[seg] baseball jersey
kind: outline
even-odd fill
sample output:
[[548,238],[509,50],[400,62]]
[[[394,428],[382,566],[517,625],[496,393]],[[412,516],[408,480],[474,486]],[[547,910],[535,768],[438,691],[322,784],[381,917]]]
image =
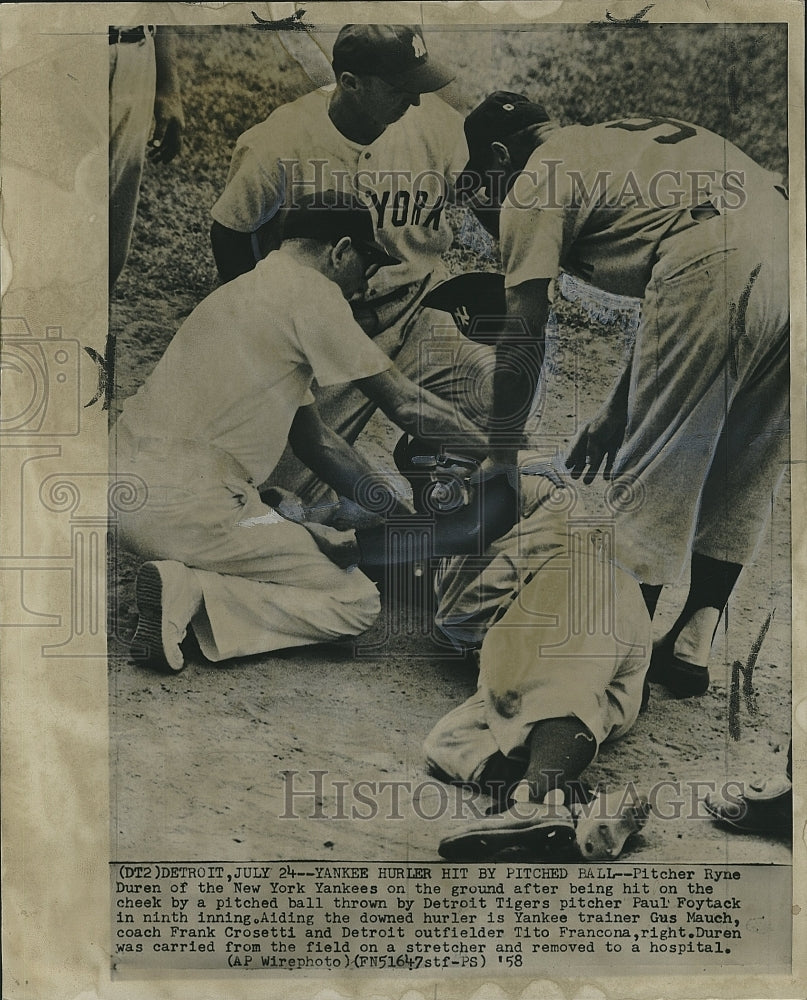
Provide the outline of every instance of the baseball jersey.
[[[122,417],[128,430],[137,437],[159,437],[208,443],[233,456],[258,484],[271,474],[285,447],[297,408],[314,401],[310,388],[313,380],[326,387],[386,372],[393,363],[358,326],[338,286],[315,269],[301,265],[283,248],[271,253],[251,271],[216,289],[185,320],[144,385],[124,404]],[[230,336],[221,337],[224,328]]]
[[639,117],[590,126],[574,126],[553,130],[531,156],[509,192],[501,211],[500,232],[506,287],[512,287],[531,279],[553,279],[560,267],[605,290],[624,295],[642,297],[665,237],[696,224],[691,209],[716,210],[728,218],[748,215],[742,210],[754,201],[754,191],[772,187],[779,180],[722,137],[694,125],[667,118]]
[[344,137],[329,119],[328,108],[334,87],[319,89],[275,110],[267,119],[240,135],[233,155],[225,190],[212,209],[212,217],[225,227],[241,232],[254,232],[291,201],[293,194],[332,189],[357,194],[371,211],[377,227],[377,238],[387,251],[401,260],[401,264],[381,269],[370,283],[371,294],[380,295],[426,277],[452,242],[452,232],[444,210],[450,191],[450,179],[463,169],[468,157],[461,116],[434,94],[423,94],[420,106],[409,108],[400,120],[389,125],[379,137],[365,147]]

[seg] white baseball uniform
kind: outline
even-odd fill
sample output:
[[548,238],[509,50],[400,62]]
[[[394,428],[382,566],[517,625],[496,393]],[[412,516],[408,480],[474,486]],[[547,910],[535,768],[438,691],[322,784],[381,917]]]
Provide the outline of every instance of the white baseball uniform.
[[774,176],[724,139],[697,126],[665,118],[640,118],[554,130],[535,151],[509,193],[501,213],[501,241],[507,288],[532,279],[553,279],[561,267],[606,291],[645,297],[634,353],[626,433],[613,472],[627,504],[616,504],[617,544],[622,563],[648,584],[677,583],[692,549],[717,559],[746,564],[753,556],[788,455],[788,203]]
[[[360,633],[372,624],[380,608],[377,589],[358,569],[340,570],[321,553],[304,527],[284,520],[261,502],[256,486],[268,477],[283,451],[297,408],[312,402],[311,382],[327,385],[376,375],[392,364],[357,325],[337,285],[312,268],[301,265],[281,248],[259,263],[254,270],[217,289],[191,313],[140,390],[125,403],[117,425],[117,450],[111,459],[119,477],[137,476],[144,484],[143,504],[120,514],[121,543],[147,559],[179,560],[195,570],[204,595],[204,607],[192,624],[204,653],[213,661]],[[242,524],[263,517],[265,524]]]
[[481,642],[479,687],[476,693],[441,719],[424,741],[428,763],[454,781],[477,781],[492,756],[523,757],[532,727],[542,719],[574,717],[583,722],[599,743],[624,735],[634,723],[641,707],[643,682],[651,649],[650,621],[637,581],[613,562],[609,529],[568,511],[566,505],[549,502],[488,548],[484,557],[453,558],[438,584],[437,624],[459,646]]
[[[490,348],[472,344],[456,333],[447,341],[445,314],[417,309],[430,287],[445,275],[440,259],[453,240],[445,209],[451,194],[451,179],[464,167],[468,156],[461,116],[434,94],[421,94],[421,105],[411,108],[371,143],[363,146],[342,136],[327,115],[333,88],[322,88],[274,111],[267,119],[243,133],[236,145],[225,190],[212,209],[213,218],[228,229],[254,233],[299,193],[335,189],[355,194],[369,207],[375,221],[377,239],[401,264],[382,268],[370,282],[368,296],[355,310],[377,344],[412,381],[457,404],[467,417],[478,423],[485,422],[491,399]],[[374,406],[350,386],[316,391],[318,405],[328,426],[353,443],[373,413]],[[273,481],[313,500],[321,498],[324,487],[287,452]],[[477,392],[471,398],[466,390],[469,380]],[[440,342],[432,345],[436,323]]]

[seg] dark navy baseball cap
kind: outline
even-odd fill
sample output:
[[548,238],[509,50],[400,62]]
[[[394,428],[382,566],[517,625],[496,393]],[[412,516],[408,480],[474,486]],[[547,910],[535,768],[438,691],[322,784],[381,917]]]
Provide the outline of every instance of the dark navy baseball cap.
[[458,190],[469,191],[473,188],[473,179],[483,179],[490,166],[491,156],[491,144],[497,141],[501,142],[530,126],[550,122],[550,116],[543,106],[518,93],[498,91],[491,94],[469,113],[465,120],[464,128],[469,151],[469,160],[457,183]]
[[282,229],[283,239],[298,238],[316,239],[335,245],[342,237],[348,236],[357,251],[371,258],[380,267],[399,264],[400,260],[388,253],[375,237],[375,228],[372,215],[368,208],[354,196],[333,190],[299,196],[286,211]]
[[455,75],[433,61],[429,55],[419,26],[372,24],[348,24],[341,29],[334,44],[332,62],[334,72],[337,78],[344,70],[360,75],[376,76],[408,93],[427,93],[439,90],[452,81]]

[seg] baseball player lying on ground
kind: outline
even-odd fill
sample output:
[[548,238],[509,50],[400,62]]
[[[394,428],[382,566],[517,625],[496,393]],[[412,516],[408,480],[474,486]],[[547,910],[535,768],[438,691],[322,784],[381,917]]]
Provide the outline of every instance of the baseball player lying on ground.
[[[433,93],[452,81],[453,74],[432,59],[419,26],[350,23],[340,31],[332,49],[336,86],[318,89],[279,109],[238,137],[225,188],[212,210],[211,242],[221,277],[225,281],[254,267],[265,254],[278,245],[283,212],[303,193],[332,188],[357,195],[371,209],[378,242],[399,261],[377,273],[351,305],[359,325],[407,377],[457,406],[474,423],[485,423],[492,399],[489,380],[479,375],[489,370],[494,351],[489,346],[470,344],[440,315],[441,339],[436,351],[428,348],[433,335],[430,311],[419,308],[426,293],[447,274],[440,259],[454,238],[445,207],[453,198],[453,180],[468,160],[462,116]],[[372,415],[375,404],[350,384],[316,386],[313,392],[324,421],[346,441],[354,442]],[[290,489],[311,505],[327,496],[326,487],[287,450],[274,470],[273,484]]]
[[[614,562],[609,530],[595,529],[584,516],[577,525],[562,496],[566,491],[545,477],[522,477],[529,515],[490,547],[482,559],[464,556],[452,559],[438,578],[437,626],[458,648],[481,648],[478,691],[439,721],[425,741],[427,761],[434,774],[453,783],[472,784],[495,799],[502,810],[463,826],[440,843],[440,854],[448,859],[483,859],[516,851],[535,858],[565,850],[574,838],[582,855],[590,859],[617,857],[627,837],[645,823],[648,802],[633,793],[603,795],[592,800],[578,780],[603,742],[620,737],[631,728],[640,711],[651,646],[650,620],[637,581]],[[513,801],[515,787],[524,782],[529,800]]]
[[[465,120],[471,160],[461,186],[484,195],[471,201],[483,222],[500,236],[508,314],[527,323],[528,338],[500,340],[497,349],[493,412],[497,422],[520,436],[542,362],[549,286],[561,267],[606,291],[644,298],[632,359],[597,418],[584,427],[567,460],[572,473],[590,483],[600,468],[615,481],[610,494],[628,501],[616,512],[616,544],[620,562],[639,578],[651,616],[664,584],[677,584],[690,562],[690,594],[676,622],[654,651],[650,677],[680,697],[704,694],[709,686],[708,660],[717,625],[742,568],[753,558],[788,458],[789,366],[788,205],[780,180],[724,139],[697,126],[667,118],[638,117],[589,126],[559,127],[542,107],[517,94],[498,92],[485,99]],[[493,449],[491,461],[515,462],[515,446]]]
[[[252,271],[215,290],[188,316],[141,389],[126,401],[116,427],[113,466],[122,480],[140,487],[138,500],[118,515],[122,544],[147,560],[138,573],[136,592],[140,617],[134,645],[144,647],[155,664],[177,671],[185,665],[180,645],[190,624],[206,657],[215,661],[359,634],[372,624],[380,609],[377,589],[361,571],[337,565],[322,550],[322,528],[315,539],[306,527],[286,519],[262,502],[258,491],[289,441],[296,454],[339,493],[356,502],[362,485],[374,479],[374,469],[321,420],[309,389],[314,378],[323,386],[351,381],[407,433],[426,433],[440,439],[460,433],[452,407],[405,378],[354,321],[347,300],[362,293],[377,268],[395,262],[375,240],[371,215],[356,199],[328,192],[304,199],[287,215],[284,243]],[[488,439],[464,426],[461,432],[484,456]]]

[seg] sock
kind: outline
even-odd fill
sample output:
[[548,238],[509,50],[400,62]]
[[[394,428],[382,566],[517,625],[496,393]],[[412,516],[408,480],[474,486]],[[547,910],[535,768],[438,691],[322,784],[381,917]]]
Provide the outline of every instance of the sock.
[[549,792],[555,789],[566,789],[575,784],[580,775],[596,756],[597,746],[594,736],[580,720],[573,717],[542,720],[534,725],[528,741],[530,759],[525,777],[530,786],[530,792],[535,801],[543,801]]
[[674,655],[679,659],[689,663],[703,667],[707,667],[713,639],[720,619],[720,613],[716,608],[706,607],[696,610],[679,634],[674,644]]
[[673,644],[675,655],[687,662],[703,667],[707,666],[712,642],[721,617],[743,565],[719,560],[693,552],[691,563],[690,589],[685,605],[667,636],[667,642]]

